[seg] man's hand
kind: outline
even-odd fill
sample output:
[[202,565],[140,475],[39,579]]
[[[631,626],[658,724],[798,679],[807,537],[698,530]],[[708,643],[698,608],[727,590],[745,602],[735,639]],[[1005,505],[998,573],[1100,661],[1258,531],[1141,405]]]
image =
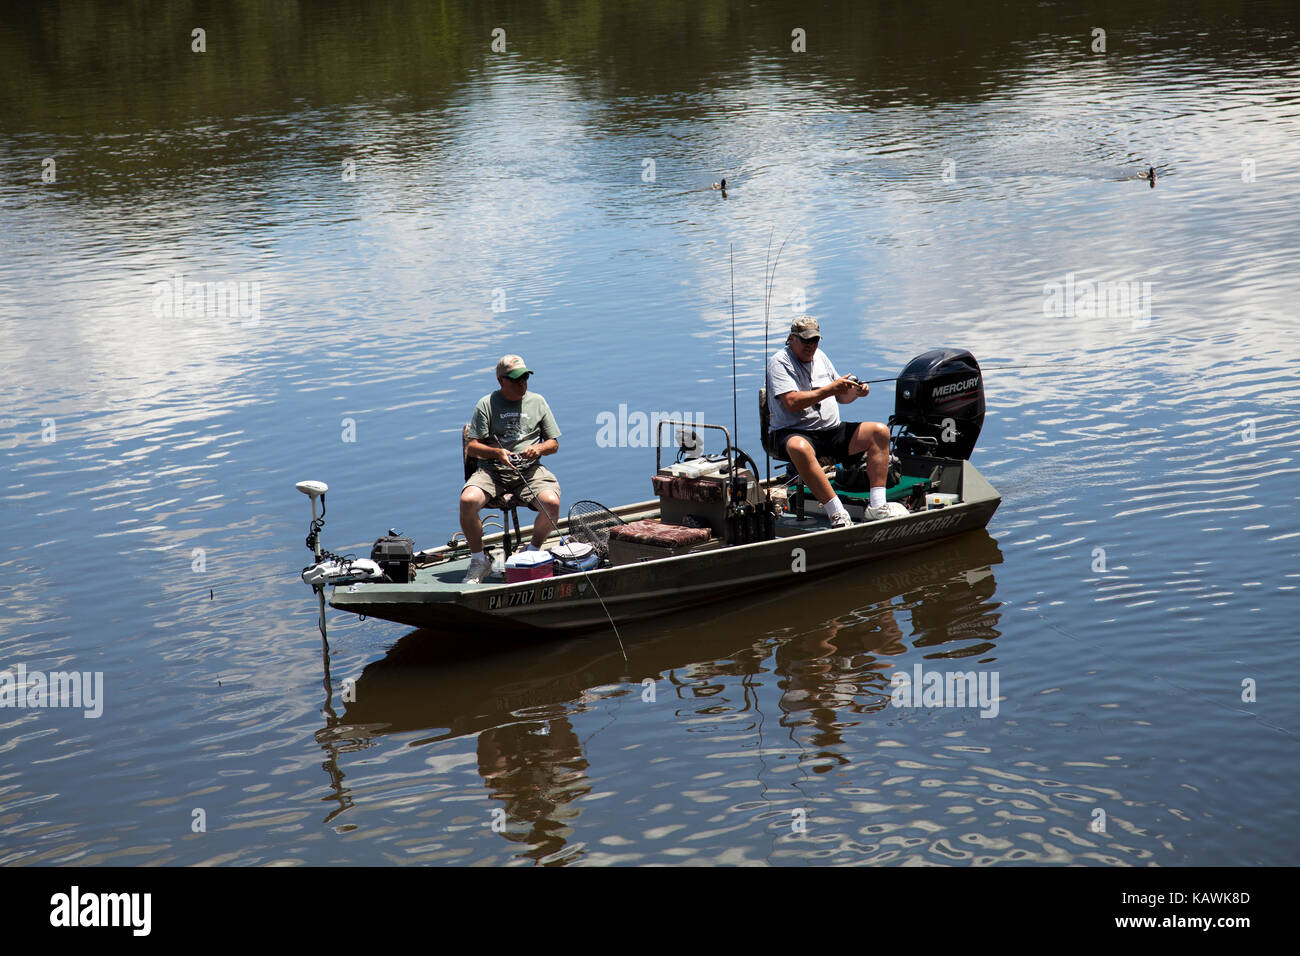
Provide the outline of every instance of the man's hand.
[[508,467],[510,466],[511,453],[507,450],[503,448],[497,448],[492,450],[496,453],[494,456],[497,461],[501,464]]
[[855,378],[850,375],[844,375],[834,381],[831,385],[832,394],[839,396],[844,396],[851,393],[856,396],[858,389]]
[[854,375],[844,375],[831,384],[832,393],[840,404],[848,404],[869,393],[869,384],[859,381]]
[[521,457],[529,460],[534,461],[541,457],[542,453],[542,446],[539,444],[534,444],[526,447],[518,453]]

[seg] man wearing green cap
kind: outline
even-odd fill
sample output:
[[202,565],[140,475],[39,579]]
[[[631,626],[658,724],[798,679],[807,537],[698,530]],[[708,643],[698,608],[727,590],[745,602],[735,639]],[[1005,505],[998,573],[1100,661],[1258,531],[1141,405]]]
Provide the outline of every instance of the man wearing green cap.
[[551,532],[559,516],[560,486],[554,475],[539,462],[542,456],[556,453],[561,432],[543,396],[528,391],[528,381],[532,373],[519,355],[505,355],[496,365],[496,375],[500,388],[479,400],[468,428],[467,455],[480,461],[462,490],[459,503],[461,527],[471,552],[471,562],[464,583],[480,583],[492,568],[482,546],[483,531],[479,511],[500,494],[512,493],[525,505],[539,512],[529,549],[536,551]]
[[888,428],[880,423],[840,421],[838,405],[850,403],[869,393],[869,385],[848,376],[840,376],[829,358],[817,348],[821,338],[818,320],[805,314],[793,322],[785,348],[771,357],[767,366],[768,402],[772,446],[777,454],[794,464],[801,478],[824,508],[834,528],[849,527],[853,522],[817,460],[824,456],[843,462],[865,451],[871,501],[864,515],[870,520],[908,514],[902,505],[885,502],[886,483],[890,457]]

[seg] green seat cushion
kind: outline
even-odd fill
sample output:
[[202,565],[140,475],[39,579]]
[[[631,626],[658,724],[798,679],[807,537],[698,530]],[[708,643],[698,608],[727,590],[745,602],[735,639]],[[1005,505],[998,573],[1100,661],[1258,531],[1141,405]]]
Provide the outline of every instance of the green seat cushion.
[[[886,495],[887,501],[901,501],[909,497],[915,487],[920,486],[922,491],[928,491],[932,481],[927,477],[903,476],[897,484],[887,489]],[[832,486],[838,496],[844,499],[859,501],[869,501],[869,491],[854,492],[841,490],[832,480]],[[811,495],[811,490],[805,485],[802,492],[807,495]]]

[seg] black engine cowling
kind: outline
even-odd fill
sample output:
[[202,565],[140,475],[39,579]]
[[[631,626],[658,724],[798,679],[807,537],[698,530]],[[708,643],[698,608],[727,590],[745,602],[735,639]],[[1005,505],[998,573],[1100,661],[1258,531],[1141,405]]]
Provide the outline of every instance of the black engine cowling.
[[937,457],[969,459],[977,442],[986,412],[981,369],[970,351],[953,349],[934,349],[921,354],[909,362],[897,380],[895,410],[889,425],[903,428],[898,444],[905,444],[907,435],[936,439],[936,445],[926,453]]

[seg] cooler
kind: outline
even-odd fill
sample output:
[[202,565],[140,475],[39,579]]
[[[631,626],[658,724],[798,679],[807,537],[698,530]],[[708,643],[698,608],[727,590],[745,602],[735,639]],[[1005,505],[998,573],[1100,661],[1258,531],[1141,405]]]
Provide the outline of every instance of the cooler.
[[551,577],[554,571],[554,558],[547,550],[515,552],[505,563],[505,580],[510,584]]

